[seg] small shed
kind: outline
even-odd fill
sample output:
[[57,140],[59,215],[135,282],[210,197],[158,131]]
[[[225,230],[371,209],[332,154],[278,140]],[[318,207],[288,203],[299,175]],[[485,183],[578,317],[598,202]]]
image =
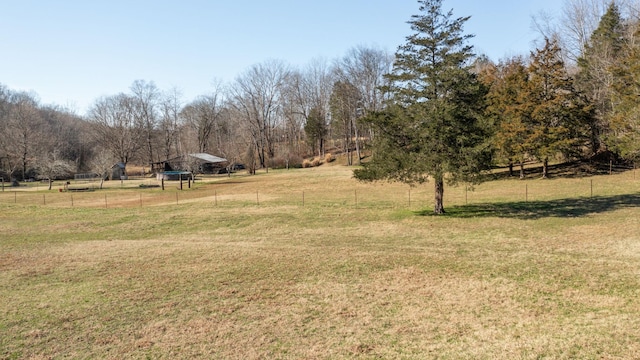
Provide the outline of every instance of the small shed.
[[122,162],[117,162],[119,163],[114,164],[111,169],[111,173],[109,175],[109,179],[112,180],[126,180],[128,179],[126,171],[126,164]]
[[228,160],[217,156],[205,153],[195,153],[193,154],[188,154],[191,160],[199,163],[199,168],[200,172],[205,173],[216,173],[222,168],[228,164]]

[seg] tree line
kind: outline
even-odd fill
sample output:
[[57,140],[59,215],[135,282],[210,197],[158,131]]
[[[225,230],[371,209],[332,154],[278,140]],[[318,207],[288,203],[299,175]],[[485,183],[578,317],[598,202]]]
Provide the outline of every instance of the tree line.
[[[543,162],[543,177],[547,175],[547,163],[550,158],[570,159],[590,157],[605,151],[620,161],[636,162],[640,157],[638,112],[640,108],[640,68],[638,64],[640,49],[639,6],[628,1],[602,1],[570,0],[565,5],[564,27],[550,33],[541,46],[532,52],[529,58],[518,56],[506,59],[496,64],[485,64],[478,73],[481,81],[489,87],[486,97],[487,113],[494,128],[493,144],[498,159],[504,163],[521,164],[530,157]],[[604,12],[595,24],[587,26],[588,14],[597,13],[599,8]],[[585,14],[586,18],[580,19],[569,11]],[[584,36],[585,29],[594,29],[588,38]]]
[[[640,155],[640,94],[639,21],[637,16],[624,17],[617,2],[610,2],[590,37],[582,42],[579,54],[572,63],[569,51],[563,51],[560,44],[569,42],[572,32],[553,31],[528,57],[517,56],[494,63],[485,57],[475,55],[467,41],[474,35],[464,34],[463,26],[470,17],[455,18],[452,11],[442,9],[442,0],[420,0],[420,14],[413,16],[409,22],[414,33],[406,38],[406,43],[398,48],[392,70],[387,76],[389,99],[385,108],[365,119],[377,135],[374,141],[375,157],[355,172],[356,178],[365,181],[383,180],[400,181],[411,184],[433,180],[435,188],[435,214],[444,214],[444,183],[478,183],[483,172],[496,164],[519,165],[522,178],[525,161],[536,160],[543,164],[542,178],[547,177],[549,160],[584,159],[605,152],[626,161],[635,162]],[[574,0],[567,2],[571,9],[587,9],[596,2]],[[584,25],[585,18],[573,13],[575,21],[569,28],[574,29]]]
[[62,173],[89,172],[102,173],[115,162],[147,165],[189,153],[207,152],[227,158],[231,164],[243,163],[251,173],[259,168],[299,166],[305,156],[322,156],[327,150],[344,153],[349,165],[360,163],[365,152],[373,154],[371,162],[355,175],[362,180],[386,178],[415,184],[434,177],[437,193],[442,198],[443,181],[477,182],[479,172],[491,164],[520,165],[521,174],[525,161],[540,160],[546,177],[549,161],[590,157],[605,151],[632,162],[640,156],[639,132],[640,58],[637,4],[627,1],[566,0],[559,25],[538,17],[535,22],[543,39],[529,56],[515,56],[495,62],[474,52],[468,42],[473,36],[464,33],[463,26],[469,17],[453,18],[453,11],[443,11],[441,0],[419,0],[421,15],[414,15],[408,23],[414,32],[394,54],[373,47],[355,46],[343,57],[330,61],[316,59],[300,70],[276,59],[252,66],[228,84],[216,83],[208,93],[186,102],[178,89],[160,90],[152,81],[136,80],[126,92],[97,99],[83,118],[57,107],[39,105],[36,95],[0,87],[0,176],[7,178],[55,177]]
[[0,84],[0,178],[21,180],[33,178],[65,177],[80,172],[104,173],[117,162],[146,166],[189,153],[209,153],[229,159],[231,165],[243,163],[253,173],[257,168],[300,166],[306,156],[323,156],[328,149],[346,154],[350,164],[358,163],[363,156],[359,151],[371,132],[360,119],[369,112],[381,109],[384,98],[380,86],[392,63],[392,54],[376,47],[357,46],[335,61],[315,59],[302,69],[297,69],[280,60],[269,60],[251,67],[229,84],[214,83],[210,92],[187,102],[178,89],[159,89],[153,81],[135,80],[128,91],[96,99],[83,117],[62,108],[39,104],[37,94],[13,91]]

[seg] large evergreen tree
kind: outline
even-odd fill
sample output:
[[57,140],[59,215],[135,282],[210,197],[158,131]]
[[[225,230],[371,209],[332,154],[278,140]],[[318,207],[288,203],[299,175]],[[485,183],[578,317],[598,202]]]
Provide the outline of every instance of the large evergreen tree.
[[313,152],[317,149],[318,156],[322,156],[324,151],[324,141],[328,132],[325,117],[320,107],[314,107],[310,109],[304,128],[308,142]]
[[635,41],[631,41],[625,52],[623,59],[614,69],[616,80],[613,86],[613,97],[612,112],[610,118],[610,130],[606,137],[607,144],[612,150],[627,160],[638,161],[640,158],[640,44],[637,43],[640,38],[640,29],[634,35]]
[[591,108],[586,100],[575,88],[573,79],[569,75],[560,55],[560,49],[556,41],[546,39],[544,48],[536,50],[533,54],[529,68],[528,93],[528,129],[528,136],[525,140],[525,145],[543,164],[543,178],[548,176],[548,162],[550,158],[558,154],[577,155],[581,147],[586,143],[587,133],[586,128],[592,116]]
[[594,105],[595,115],[590,125],[591,148],[594,153],[601,149],[603,140],[607,137],[610,130],[610,121],[613,114],[614,88],[616,81],[615,69],[621,65],[625,47],[625,26],[618,7],[615,2],[611,2],[606,12],[602,17],[598,26],[587,43],[581,56],[578,60],[579,71],[576,77],[577,88],[585,93]]
[[513,163],[520,163],[520,178],[524,178],[523,164],[527,155],[532,152],[529,144],[526,140],[530,134],[529,122],[530,117],[529,94],[528,89],[529,75],[527,67],[522,58],[517,57],[499,64],[494,71],[490,79],[490,89],[487,95],[487,114],[491,119],[495,128],[493,142],[498,160],[508,162],[511,176]]
[[385,111],[369,115],[368,120],[376,131],[373,160],[354,172],[357,179],[364,180],[384,180],[399,181],[411,184],[423,183],[431,176],[435,186],[435,214],[444,214],[443,196],[445,179],[452,184],[458,181],[478,181],[481,170],[488,164],[487,130],[482,118],[484,89],[471,69],[472,47],[466,43],[471,36],[463,34],[463,25],[470,17],[454,18],[452,12],[442,12],[442,0],[419,0],[421,15],[414,15],[409,22],[414,33],[397,51],[392,73],[387,76],[391,84],[389,90],[394,98]]

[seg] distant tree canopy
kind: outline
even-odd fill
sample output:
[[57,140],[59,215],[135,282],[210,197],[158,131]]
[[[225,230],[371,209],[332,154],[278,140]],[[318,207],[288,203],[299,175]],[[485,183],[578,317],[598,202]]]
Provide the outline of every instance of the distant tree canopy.
[[544,35],[534,51],[493,62],[485,56],[476,56],[462,27],[470,17],[455,18],[452,11],[443,11],[443,0],[419,0],[419,14],[410,18],[412,33],[394,54],[374,47],[356,46],[334,60],[314,59],[305,67],[295,68],[280,60],[270,60],[254,65],[227,84],[217,83],[209,92],[186,100],[177,89],[160,90],[153,81],[136,80],[122,93],[98,97],[83,117],[57,106],[41,105],[36,94],[14,91],[0,84],[0,177],[5,179],[56,178],[75,172],[103,172],[110,162],[132,163],[149,168],[149,164],[195,152],[210,152],[238,164],[243,163],[252,174],[259,168],[300,166],[305,158],[326,155],[343,156],[346,165],[360,166],[354,173],[358,179],[399,181],[414,185],[433,180],[435,188],[435,213],[444,213],[444,183],[477,183],[490,165],[520,166],[521,177],[527,160],[543,163],[543,176],[548,176],[548,162],[589,158],[601,152],[610,152],[623,161],[636,162],[640,157],[640,0],[613,1],[565,0],[561,24],[536,24]]

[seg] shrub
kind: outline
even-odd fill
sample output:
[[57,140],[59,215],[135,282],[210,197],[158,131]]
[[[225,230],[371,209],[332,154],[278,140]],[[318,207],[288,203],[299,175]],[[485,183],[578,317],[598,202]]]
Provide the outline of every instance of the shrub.
[[289,159],[289,167],[295,168],[299,168],[302,167],[303,159],[303,158],[297,155],[291,155]]
[[[302,167],[305,168],[312,167],[316,167],[321,165],[324,163],[322,158],[318,157],[315,157],[311,159],[306,159],[302,161]],[[325,156],[324,161],[326,161],[327,157]]]
[[268,164],[270,168],[277,169],[283,169],[287,167],[287,159],[286,159],[282,157],[276,157],[269,159]]

